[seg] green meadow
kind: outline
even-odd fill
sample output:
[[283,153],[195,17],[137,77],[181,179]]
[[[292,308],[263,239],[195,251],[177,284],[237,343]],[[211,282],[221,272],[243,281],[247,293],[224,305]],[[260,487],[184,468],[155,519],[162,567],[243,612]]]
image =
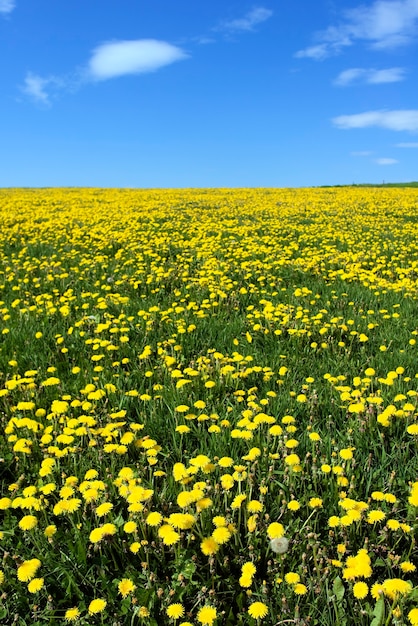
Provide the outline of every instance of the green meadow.
[[0,481],[0,623],[20,626],[54,624],[130,626],[339,625],[418,625],[418,456],[418,362],[418,189],[349,187],[313,189],[104,190],[96,189],[13,189],[0,191]]

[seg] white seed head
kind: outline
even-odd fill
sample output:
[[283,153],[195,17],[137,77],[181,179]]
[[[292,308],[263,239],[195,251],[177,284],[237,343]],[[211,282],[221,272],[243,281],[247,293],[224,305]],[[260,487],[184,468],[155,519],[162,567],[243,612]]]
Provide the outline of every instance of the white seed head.
[[288,551],[289,545],[289,540],[285,537],[284,536],[279,538],[275,538],[270,541],[270,546],[272,551],[279,554],[283,554]]

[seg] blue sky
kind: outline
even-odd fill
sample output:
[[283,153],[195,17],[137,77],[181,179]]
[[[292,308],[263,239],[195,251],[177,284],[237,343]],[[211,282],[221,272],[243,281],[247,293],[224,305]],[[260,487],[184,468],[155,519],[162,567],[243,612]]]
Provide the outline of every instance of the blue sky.
[[169,187],[292,187],[373,182],[418,180],[418,0],[269,0],[258,2],[239,0],[0,0],[1,89],[0,96],[0,187],[28,186]]

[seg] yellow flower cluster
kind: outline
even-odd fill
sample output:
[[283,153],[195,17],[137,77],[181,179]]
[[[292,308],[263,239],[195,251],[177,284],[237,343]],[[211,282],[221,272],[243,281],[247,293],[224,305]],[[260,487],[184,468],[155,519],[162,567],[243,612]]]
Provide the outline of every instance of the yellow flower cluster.
[[[418,282],[417,191],[343,188],[286,190],[2,190],[0,246],[0,394],[3,491],[0,500],[3,559],[0,581],[7,615],[31,615],[34,621],[114,621],[211,626],[220,621],[260,621],[313,620],[312,607],[345,590],[351,616],[371,612],[370,598],[417,624],[417,609],[411,606],[418,558],[414,538],[418,492],[415,459],[418,431],[416,351]],[[330,605],[330,620],[337,624],[340,607]]]

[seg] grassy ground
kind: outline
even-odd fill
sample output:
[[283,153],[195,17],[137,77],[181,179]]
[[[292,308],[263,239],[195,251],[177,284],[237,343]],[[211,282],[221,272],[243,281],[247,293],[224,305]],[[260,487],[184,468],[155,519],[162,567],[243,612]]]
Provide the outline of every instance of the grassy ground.
[[1,252],[0,442],[2,587],[1,622],[9,624],[196,624],[221,626],[267,624],[351,625],[417,624],[418,604],[416,531],[418,498],[417,341],[418,191],[372,187],[286,190],[5,190],[0,192]]

